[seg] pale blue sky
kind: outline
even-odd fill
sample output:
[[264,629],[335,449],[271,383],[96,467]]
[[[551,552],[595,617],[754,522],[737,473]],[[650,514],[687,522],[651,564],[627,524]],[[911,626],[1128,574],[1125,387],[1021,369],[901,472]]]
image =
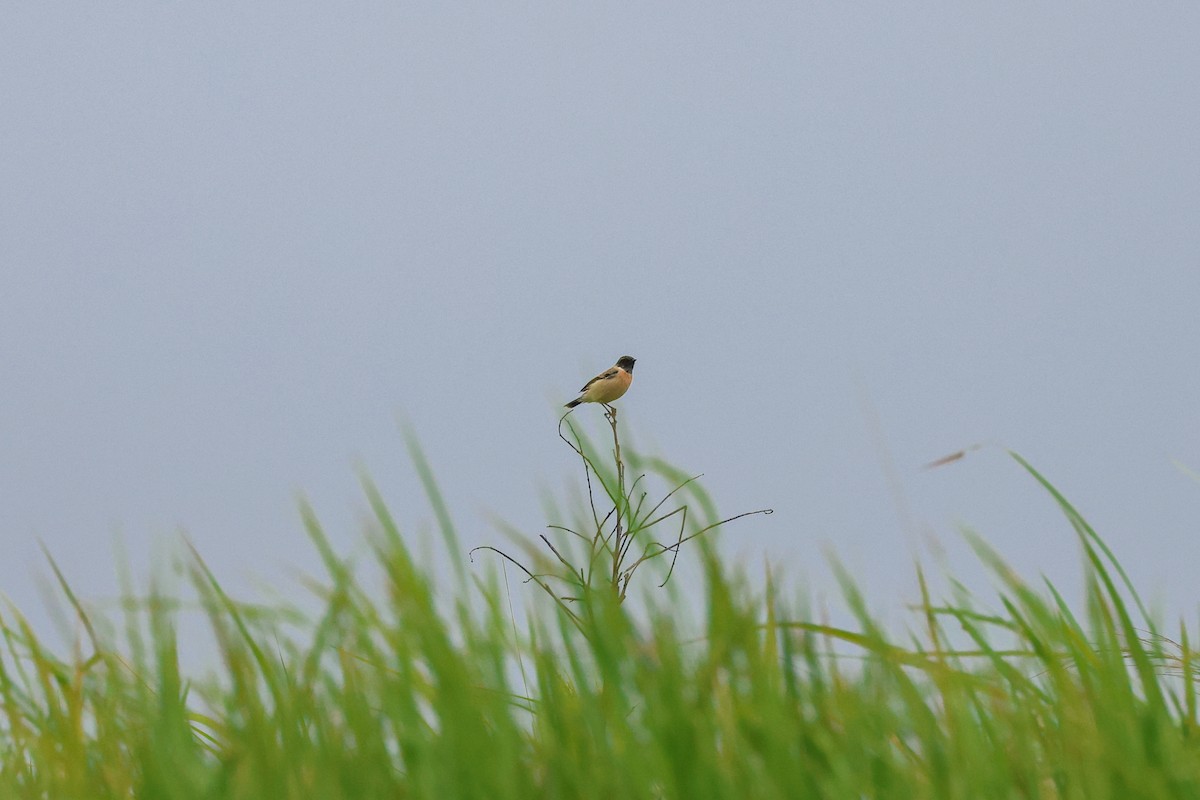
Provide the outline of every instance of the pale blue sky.
[[[543,521],[538,492],[577,474],[554,431],[557,403],[624,352],[639,357],[635,384],[621,407],[640,441],[705,479],[726,513],[773,505],[778,513],[731,528],[723,541],[731,557],[772,560],[821,589],[831,585],[820,552],[830,543],[862,578],[876,607],[898,607],[915,596],[910,561],[930,533],[947,543],[950,563],[978,588],[987,585],[954,530],[970,523],[1027,574],[1078,587],[1079,557],[1071,532],[1042,492],[996,449],[928,474],[918,465],[975,441],[1002,442],[1043,468],[1107,537],[1137,584],[1175,613],[1194,613],[1200,491],[1171,461],[1200,468],[1200,147],[1200,8],[1187,4],[758,4],[504,5],[271,3],[141,4],[33,3],[8,8],[0,32],[0,404],[0,590],[32,611],[43,539],[84,597],[114,594],[113,537],[119,532],[143,573],[153,551],[185,528],[218,574],[238,588],[257,575],[287,585],[291,569],[317,569],[294,510],[297,492],[308,494],[344,549],[361,539],[357,463],[368,467],[414,537],[429,515],[403,450],[396,419],[409,418],[441,479],[468,546],[496,540],[487,511],[535,532]],[[890,457],[911,522],[904,524],[883,468]]]

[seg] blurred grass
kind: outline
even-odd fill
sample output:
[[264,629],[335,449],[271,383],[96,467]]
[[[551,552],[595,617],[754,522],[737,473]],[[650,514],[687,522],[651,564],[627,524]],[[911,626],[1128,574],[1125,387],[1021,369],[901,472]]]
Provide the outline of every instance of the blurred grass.
[[[949,600],[931,599],[923,573],[914,629],[896,635],[873,620],[851,574],[838,573],[854,628],[834,628],[781,601],[770,577],[758,582],[719,561],[710,547],[696,550],[701,567],[687,595],[703,605],[701,636],[674,606],[651,602],[635,610],[612,593],[584,591],[568,616],[541,594],[517,624],[499,562],[478,564],[441,587],[417,562],[379,491],[363,481],[374,518],[371,562],[357,566],[338,554],[311,508],[302,508],[303,524],[327,571],[309,587],[320,598],[320,613],[266,609],[231,598],[197,552],[187,559],[187,576],[216,640],[220,667],[199,679],[185,675],[180,661],[179,600],[153,585],[143,598],[126,598],[123,620],[90,613],[52,562],[65,602],[79,619],[82,635],[72,653],[53,653],[15,608],[0,610],[0,795],[5,798],[929,798],[1182,798],[1200,796],[1195,660],[1186,628],[1165,633],[1148,614],[1113,554],[1064,497],[1030,465],[1013,456],[1058,502],[1088,562],[1084,603],[1074,610],[1051,584],[1028,586],[977,536],[970,540],[999,585],[998,611],[985,608],[959,586]],[[409,446],[449,549],[459,549],[450,515],[425,458],[410,436]],[[688,483],[695,531],[717,520],[715,507],[698,483]],[[668,464],[630,454],[629,464],[677,483],[689,477]],[[583,506],[555,511],[583,528],[593,512]],[[380,588],[364,575],[378,569]]]

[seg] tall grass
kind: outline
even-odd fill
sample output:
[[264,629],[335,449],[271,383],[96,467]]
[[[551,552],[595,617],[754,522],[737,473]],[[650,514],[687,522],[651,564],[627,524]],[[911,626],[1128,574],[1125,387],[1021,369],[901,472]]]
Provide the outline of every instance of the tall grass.
[[[923,575],[912,630],[896,634],[873,620],[851,575],[839,574],[853,628],[831,628],[778,597],[770,580],[753,580],[706,548],[695,549],[695,583],[679,592],[702,604],[700,632],[669,604],[628,598],[628,578],[613,591],[592,591],[588,580],[560,593],[554,577],[540,577],[536,594],[506,582],[499,561],[483,562],[442,584],[415,562],[406,538],[374,485],[363,483],[374,517],[370,560],[358,565],[341,556],[309,508],[302,519],[327,573],[311,584],[322,610],[266,609],[231,598],[197,552],[187,557],[187,578],[215,639],[220,668],[197,678],[181,667],[179,598],[153,586],[114,617],[89,610],[59,574],[63,599],[80,621],[81,639],[69,653],[53,652],[14,608],[0,613],[0,797],[7,798],[838,798],[1112,798],[1200,796],[1200,764],[1194,659],[1187,630],[1163,631],[1148,616],[1112,552],[1053,486],[1018,457],[1017,461],[1056,498],[1088,561],[1085,598],[1074,608],[1050,583],[1027,585],[978,537],[972,542],[997,579],[998,597],[984,606],[960,588],[948,599],[932,599]],[[599,480],[612,482],[626,538],[638,529],[638,491],[601,467]],[[691,481],[673,499],[688,497],[692,520],[675,541],[718,521],[698,482]],[[518,544],[515,558],[541,558],[572,576],[599,545],[583,541],[557,559]],[[447,543],[457,547],[451,515],[419,450],[413,452]],[[600,521],[581,495],[578,508],[558,509],[564,530]],[[627,455],[629,463],[676,484],[687,478],[663,463]],[[601,464],[600,450],[581,437],[580,448]]]

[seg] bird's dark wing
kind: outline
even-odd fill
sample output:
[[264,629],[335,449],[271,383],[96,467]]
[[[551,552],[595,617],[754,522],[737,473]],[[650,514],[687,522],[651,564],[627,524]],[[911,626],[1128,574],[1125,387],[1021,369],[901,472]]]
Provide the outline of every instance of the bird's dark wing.
[[580,392],[584,392],[593,384],[598,381],[611,378],[617,375],[618,368],[614,367],[593,378],[586,383],[580,391]]

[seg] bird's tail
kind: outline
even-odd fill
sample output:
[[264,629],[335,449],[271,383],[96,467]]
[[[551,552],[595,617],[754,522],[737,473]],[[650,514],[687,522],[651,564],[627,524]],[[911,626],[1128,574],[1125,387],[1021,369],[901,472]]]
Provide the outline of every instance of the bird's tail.
[[580,399],[576,399],[571,401],[564,405],[564,407],[569,408],[573,408],[580,404],[583,401]]

